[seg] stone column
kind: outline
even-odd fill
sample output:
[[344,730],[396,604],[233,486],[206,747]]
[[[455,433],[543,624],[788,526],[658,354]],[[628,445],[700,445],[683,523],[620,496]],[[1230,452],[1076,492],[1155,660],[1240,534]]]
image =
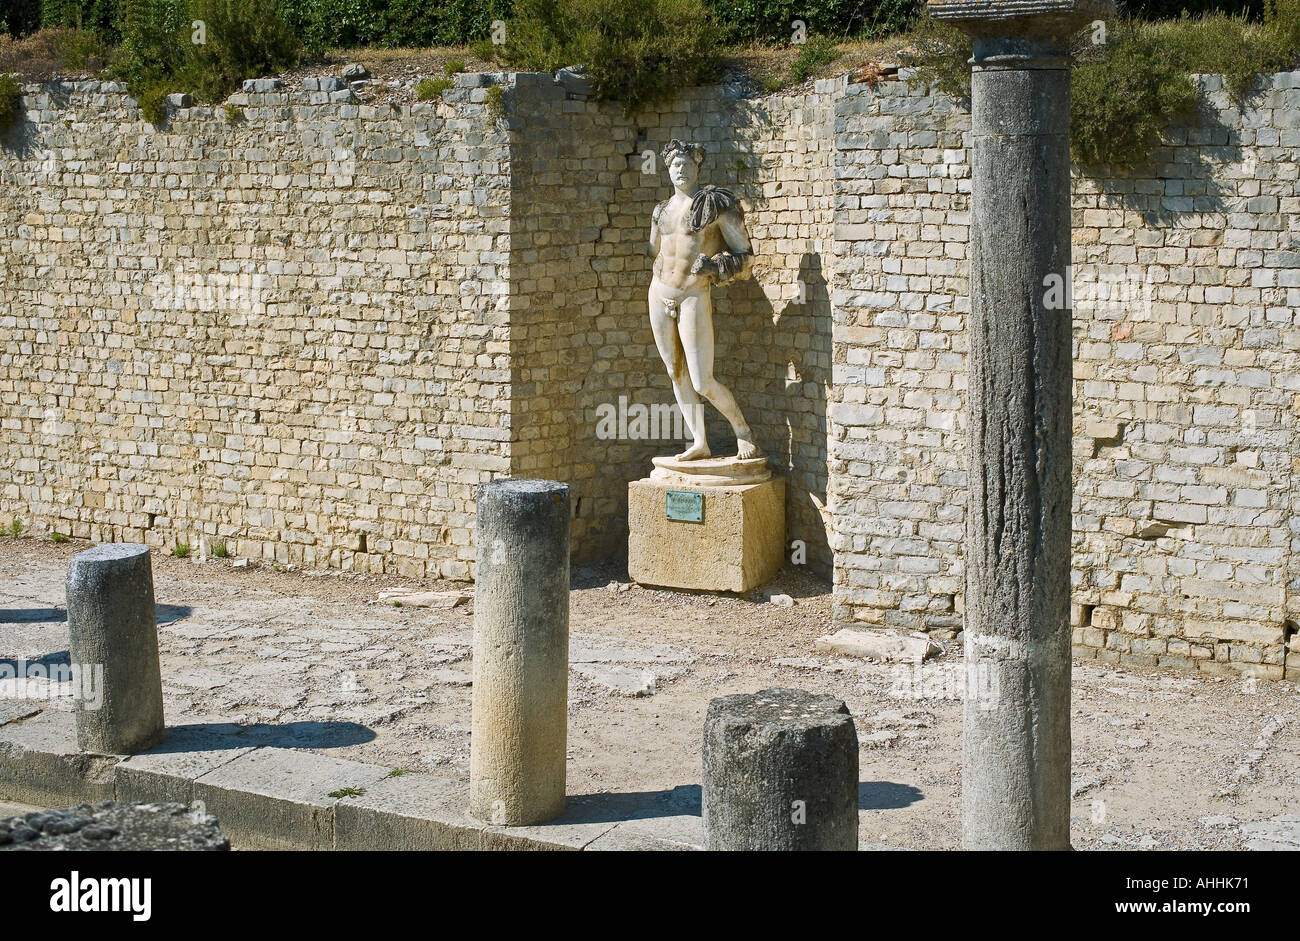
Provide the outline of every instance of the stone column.
[[569,587],[569,493],[567,485],[550,481],[503,479],[483,485],[478,489],[476,526],[477,566],[474,620],[470,814],[497,825],[532,825],[552,819],[564,813],[566,774]]
[[145,545],[107,543],[74,555],[65,578],[71,661],[74,671],[74,706],[78,746],[83,751],[106,754],[132,754],[160,743],[165,732],[155,609],[149,549]]
[[1110,11],[1094,0],[931,0],[931,15],[949,20],[973,37],[969,359],[969,496],[965,550],[965,641],[967,680],[963,740],[963,843],[969,850],[1069,849],[1070,801],[1070,658],[1069,595],[1071,530],[1072,310],[1049,305],[1048,286],[1070,278],[1069,39],[1080,27]]
[[845,703],[832,697],[791,689],[770,689],[751,694],[725,696],[710,701],[706,716],[703,748],[702,805],[706,850],[857,850],[858,841],[858,743],[854,724]]

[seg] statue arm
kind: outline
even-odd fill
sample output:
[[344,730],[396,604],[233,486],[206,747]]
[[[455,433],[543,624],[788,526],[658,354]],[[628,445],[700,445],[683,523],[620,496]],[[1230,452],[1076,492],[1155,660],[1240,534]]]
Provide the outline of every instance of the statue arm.
[[728,251],[717,254],[712,259],[717,269],[716,277],[719,283],[747,278],[753,258],[752,246],[745,228],[743,214],[734,209],[722,214],[718,220],[720,230],[728,247]]
[[658,203],[652,213],[652,220],[647,250],[647,254],[652,258],[657,258],[659,252],[660,240],[659,219],[664,207],[665,203]]

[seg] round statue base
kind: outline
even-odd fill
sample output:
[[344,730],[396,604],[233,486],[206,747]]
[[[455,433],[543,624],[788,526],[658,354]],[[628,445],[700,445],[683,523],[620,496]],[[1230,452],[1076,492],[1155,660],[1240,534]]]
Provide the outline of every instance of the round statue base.
[[757,457],[743,460],[736,457],[715,457],[693,460],[682,460],[671,456],[653,457],[654,468],[649,479],[700,486],[738,486],[761,483],[771,480],[773,476],[766,457]]

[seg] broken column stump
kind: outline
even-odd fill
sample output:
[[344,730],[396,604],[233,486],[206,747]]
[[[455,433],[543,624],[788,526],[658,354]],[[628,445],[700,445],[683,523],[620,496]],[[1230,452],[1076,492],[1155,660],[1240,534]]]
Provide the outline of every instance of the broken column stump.
[[78,749],[101,754],[131,754],[161,743],[165,730],[151,561],[148,546],[110,542],[74,555],[65,580]]
[[569,493],[567,485],[551,481],[501,479],[478,488],[475,540],[477,565],[474,617],[470,814],[491,824],[513,826],[538,824],[562,815],[565,804],[567,725],[569,586]]
[[702,804],[706,849],[781,851],[804,850],[856,850],[858,842],[858,743],[854,723],[845,704],[836,698],[792,689],[767,689],[757,693],[719,697],[710,702],[705,721]]

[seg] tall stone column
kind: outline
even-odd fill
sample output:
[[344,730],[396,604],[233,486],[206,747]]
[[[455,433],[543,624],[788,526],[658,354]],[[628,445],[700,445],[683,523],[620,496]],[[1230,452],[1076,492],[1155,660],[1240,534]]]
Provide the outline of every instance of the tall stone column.
[[1071,534],[1072,310],[1049,304],[1049,286],[1070,278],[1069,39],[1080,27],[1114,9],[1092,0],[931,0],[932,16],[951,21],[973,37],[969,359],[969,497],[965,551],[965,645],[968,682],[963,734],[963,845],[972,850],[1069,849],[1071,748],[1069,591]]

